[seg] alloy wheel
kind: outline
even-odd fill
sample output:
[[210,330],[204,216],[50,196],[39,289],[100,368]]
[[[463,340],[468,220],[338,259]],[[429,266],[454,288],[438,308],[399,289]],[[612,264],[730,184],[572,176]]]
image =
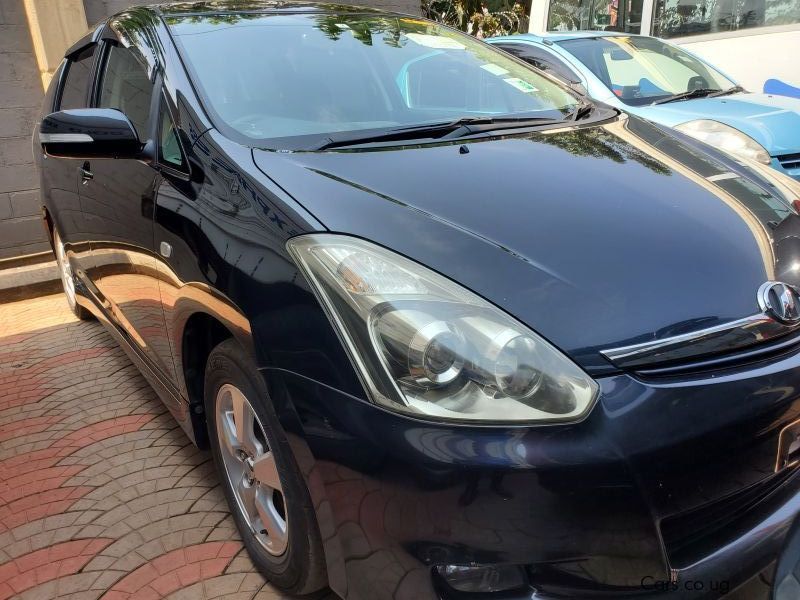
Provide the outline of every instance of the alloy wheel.
[[271,555],[278,556],[285,552],[288,544],[288,519],[282,487],[274,456],[262,425],[252,406],[241,390],[230,384],[224,384],[218,391],[216,399],[216,427],[220,449],[228,481],[239,509],[258,543]]

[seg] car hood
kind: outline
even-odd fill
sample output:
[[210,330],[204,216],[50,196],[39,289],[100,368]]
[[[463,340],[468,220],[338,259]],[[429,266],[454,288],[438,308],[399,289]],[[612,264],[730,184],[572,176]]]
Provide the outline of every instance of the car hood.
[[752,182],[730,171],[741,167],[706,154],[645,120],[624,117],[603,125],[463,142],[352,151],[293,153],[254,150],[254,159],[261,170],[308,209],[330,230],[365,237],[408,256],[471,288],[545,336],[594,374],[614,370],[598,351],[712,326],[758,312],[757,291],[761,283],[778,277],[800,284],[800,278],[783,268],[797,255],[791,242],[778,248],[775,231],[798,231],[797,216],[786,204]]
[[797,132],[800,131],[800,99],[762,94],[743,93],[715,98],[701,98],[658,105],[626,109],[644,118],[672,127],[685,122],[700,119],[708,119],[722,122],[743,132],[758,142],[773,156],[794,153],[800,151],[800,137]]

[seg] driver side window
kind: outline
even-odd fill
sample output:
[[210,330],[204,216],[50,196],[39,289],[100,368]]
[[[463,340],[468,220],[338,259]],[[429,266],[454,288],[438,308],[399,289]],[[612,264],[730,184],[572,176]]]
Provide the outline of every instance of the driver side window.
[[108,53],[98,101],[98,107],[119,109],[126,115],[133,125],[141,141],[145,141],[150,136],[148,127],[151,101],[154,85],[150,80],[145,69],[130,50],[120,46],[111,46]]

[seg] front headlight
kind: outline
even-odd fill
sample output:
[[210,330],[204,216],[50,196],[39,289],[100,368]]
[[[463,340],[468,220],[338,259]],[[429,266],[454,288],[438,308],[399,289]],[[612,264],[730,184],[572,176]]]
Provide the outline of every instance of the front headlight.
[[479,297],[442,276],[410,260],[378,246],[359,239],[330,234],[312,234],[291,239],[286,245],[330,316],[373,400],[387,408],[438,419],[488,423],[574,421],[583,417],[591,407],[599,387],[581,369],[540,336]]
[[739,130],[719,122],[711,120],[695,120],[678,125],[674,128],[692,137],[708,144],[718,149],[736,156],[753,160],[763,164],[770,164],[771,158],[768,152],[756,141]]

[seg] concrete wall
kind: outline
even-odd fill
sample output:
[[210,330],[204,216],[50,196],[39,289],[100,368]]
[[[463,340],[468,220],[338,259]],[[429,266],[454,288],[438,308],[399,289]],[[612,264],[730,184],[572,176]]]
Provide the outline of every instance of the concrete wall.
[[776,78],[800,88],[800,68],[797,61],[800,54],[800,24],[787,31],[775,31],[743,30],[738,37],[719,35],[714,39],[708,39],[699,41],[688,38],[673,40],[722,70],[751,92],[761,92],[765,81],[770,78]]
[[42,87],[22,0],[0,0],[0,259],[49,250],[39,213],[38,173],[34,170],[31,146],[31,132],[35,118],[39,111],[43,95]]

